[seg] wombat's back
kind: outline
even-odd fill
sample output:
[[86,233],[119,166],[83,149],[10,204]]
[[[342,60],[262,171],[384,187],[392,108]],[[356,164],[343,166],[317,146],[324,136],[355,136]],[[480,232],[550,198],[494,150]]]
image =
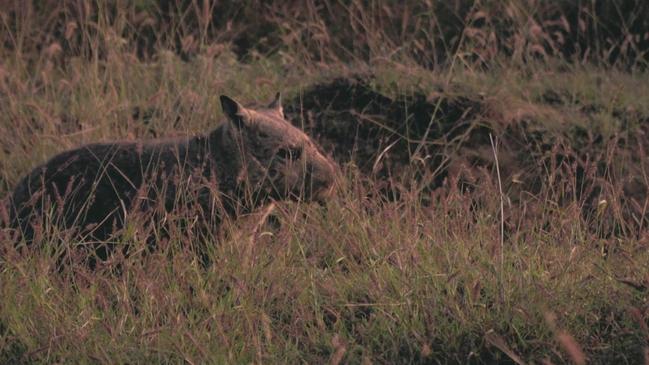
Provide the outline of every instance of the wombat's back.
[[142,195],[144,180],[151,185],[145,196],[139,196],[143,200],[160,198],[152,194],[165,179],[181,169],[191,166],[199,167],[203,161],[195,153],[193,157],[188,154],[188,143],[184,141],[175,141],[160,143],[109,143],[88,145],[61,153],[33,170],[17,184],[9,201],[10,209],[10,226],[20,230],[27,241],[32,240],[35,226],[47,224],[55,224],[64,229],[76,229],[85,233],[96,239],[105,239],[113,231],[122,225],[125,213],[134,207],[134,199],[138,193]]

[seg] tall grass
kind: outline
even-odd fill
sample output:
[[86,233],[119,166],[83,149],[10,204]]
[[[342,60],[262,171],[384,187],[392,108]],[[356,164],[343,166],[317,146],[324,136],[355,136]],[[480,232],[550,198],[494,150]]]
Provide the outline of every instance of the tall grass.
[[447,63],[456,57],[475,66],[489,64],[503,57],[517,63],[538,59],[560,58],[575,63],[596,63],[629,67],[646,66],[649,41],[647,35],[649,6],[643,0],[621,0],[593,2],[519,0],[503,2],[494,0],[410,1],[401,2],[357,1],[250,1],[246,3],[184,0],[122,2],[70,1],[17,1],[7,0],[1,13],[5,50],[33,60],[46,52],[59,51],[67,55],[104,58],[111,53],[126,51],[141,58],[155,57],[161,48],[174,50],[186,59],[206,51],[215,52],[229,46],[240,58],[249,60],[273,54],[289,62],[379,62],[385,60],[397,60],[431,68]]
[[[647,190],[646,121],[649,114],[644,27],[645,2],[469,2],[460,0],[447,2],[324,2],[224,4],[207,1],[151,2],[7,2],[0,12],[0,196],[6,197],[20,177],[57,152],[88,142],[184,135],[210,130],[222,119],[217,96],[225,92],[247,102],[265,101],[279,89],[297,104],[313,84],[363,71],[373,89],[396,100],[421,93],[430,99],[466,96],[480,101],[484,107],[471,123],[487,127],[501,142],[496,155],[477,135],[436,140],[447,175],[430,190],[432,156],[416,155],[411,167],[420,173],[380,179],[362,173],[353,161],[344,165],[339,190],[324,206],[279,202],[273,207],[226,221],[210,235],[189,242],[180,212],[170,215],[167,238],[149,253],[134,220],[121,236],[122,243],[137,248],[128,255],[117,254],[93,271],[81,263],[58,269],[55,251],[81,243],[54,230],[37,249],[18,251],[4,229],[0,249],[0,362],[205,363],[496,363],[500,362],[595,363],[638,363],[646,360],[647,346]],[[519,134],[529,139],[525,166],[515,159]],[[301,122],[324,110],[303,110]],[[501,175],[494,170],[497,156]]]

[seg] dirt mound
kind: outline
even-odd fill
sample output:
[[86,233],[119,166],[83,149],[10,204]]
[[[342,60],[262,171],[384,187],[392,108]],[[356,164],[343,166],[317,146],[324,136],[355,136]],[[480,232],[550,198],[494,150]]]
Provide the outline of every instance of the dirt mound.
[[622,233],[632,229],[627,224],[641,226],[647,223],[646,213],[648,180],[646,171],[649,163],[643,147],[649,140],[649,118],[628,110],[613,110],[611,116],[618,127],[614,133],[606,134],[588,127],[588,123],[601,108],[596,105],[582,105],[557,127],[549,127],[538,114],[566,115],[561,99],[550,91],[527,111],[505,110],[481,95],[448,93],[441,88],[431,95],[415,94],[393,98],[371,88],[369,78],[358,77],[349,79],[337,79],[325,84],[316,85],[288,103],[285,111],[288,118],[303,128],[342,164],[353,162],[365,175],[383,183],[386,191],[393,192],[403,187],[411,187],[414,182],[428,192],[450,184],[467,191],[485,185],[495,186],[497,178],[492,139],[496,142],[501,181],[509,204],[537,199],[561,206],[575,205],[587,219],[601,213],[602,206],[616,205],[609,210],[609,223],[596,228],[606,235]]
[[414,173],[421,178],[426,175],[432,188],[439,187],[449,173],[456,173],[463,167],[491,167],[493,160],[490,135],[494,137],[507,133],[508,148],[503,149],[501,156],[512,167],[511,160],[520,160],[518,164],[528,163],[521,152],[530,148],[530,141],[521,141],[522,137],[533,141],[535,147],[545,149],[553,142],[551,137],[537,131],[531,132],[527,121],[506,129],[500,115],[486,102],[483,96],[475,94],[451,95],[440,90],[432,95],[425,95],[420,93],[392,98],[373,89],[368,81],[358,78],[347,79],[336,79],[329,83],[315,86],[288,104],[285,110],[287,117],[303,128],[321,144],[341,164],[352,162],[366,175],[380,179],[388,179],[393,183],[407,183]]
[[[362,78],[336,79],[330,83],[315,86],[296,99],[289,102],[284,110],[288,117],[303,128],[342,164],[354,162],[363,173],[380,178],[391,178],[403,174],[415,160],[425,161],[426,166],[436,166],[444,163],[443,151],[450,141],[478,136],[484,144],[485,133],[480,134],[470,133],[474,129],[485,129],[476,123],[486,112],[482,97],[476,95],[456,97],[431,97],[421,94],[396,98],[391,98],[374,90]],[[443,170],[434,176],[443,177]]]

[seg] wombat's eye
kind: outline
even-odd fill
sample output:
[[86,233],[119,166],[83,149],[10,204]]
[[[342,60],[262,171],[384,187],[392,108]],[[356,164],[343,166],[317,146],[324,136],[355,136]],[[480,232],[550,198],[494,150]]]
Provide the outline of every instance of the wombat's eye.
[[275,155],[282,159],[289,160],[296,160],[300,158],[302,153],[302,149],[300,148],[280,148]]

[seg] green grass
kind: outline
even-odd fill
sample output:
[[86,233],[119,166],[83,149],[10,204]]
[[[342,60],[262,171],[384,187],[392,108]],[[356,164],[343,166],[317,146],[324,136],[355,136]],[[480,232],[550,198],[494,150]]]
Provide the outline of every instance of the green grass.
[[598,243],[589,240],[585,228],[573,220],[559,225],[567,211],[550,209],[548,220],[556,224],[549,228],[535,226],[519,231],[520,239],[506,241],[502,266],[498,257],[498,216],[485,209],[472,213],[469,197],[448,193],[435,207],[423,207],[412,201],[397,203],[362,202],[350,189],[343,190],[325,208],[289,204],[277,209],[282,228],[252,239],[245,223],[232,231],[240,235],[214,242],[209,254],[214,264],[204,269],[192,254],[167,247],[147,257],[127,257],[122,275],[76,269],[73,277],[56,273],[55,264],[45,250],[3,263],[1,319],[6,327],[3,342],[3,355],[46,362],[238,362],[324,362],[343,348],[345,362],[363,362],[365,358],[377,362],[461,362],[507,361],[506,356],[484,342],[487,332],[502,336],[511,349],[525,358],[566,360],[545,316],[553,314],[560,329],[571,334],[593,360],[637,363],[642,357],[645,336],[629,310],[645,306],[645,296],[615,278],[645,278],[647,254],[642,244],[632,240],[618,241],[615,253],[603,256]]
[[[647,293],[649,263],[646,204],[648,162],[642,147],[642,128],[649,115],[649,80],[646,72],[553,58],[522,61],[506,52],[493,57],[488,66],[466,62],[462,48],[432,71],[398,50],[386,58],[316,59],[288,37],[287,45],[267,54],[239,58],[228,44],[211,44],[205,39],[188,61],[159,43],[151,58],[138,58],[131,37],[106,48],[104,35],[128,26],[91,21],[81,25],[87,45],[108,50],[100,55],[37,52],[30,42],[48,43],[22,28],[11,29],[17,43],[23,35],[24,48],[4,45],[0,65],[0,197],[6,197],[22,176],[58,152],[89,142],[143,139],[199,133],[212,129],[222,120],[218,96],[226,93],[244,102],[265,103],[280,89],[286,101],[298,98],[313,86],[336,77],[366,76],[373,90],[395,99],[421,94],[431,99],[467,97],[485,107],[476,119],[503,140],[510,127],[528,123],[545,138],[562,138],[557,149],[539,150],[524,171],[539,184],[535,192],[523,191],[515,180],[520,166],[510,161],[508,145],[497,151],[503,175],[498,177],[490,162],[450,170],[445,183],[431,191],[414,182],[393,201],[381,195],[383,181],[362,175],[353,163],[345,164],[338,191],[324,206],[279,202],[273,212],[275,223],[265,221],[260,211],[225,222],[217,233],[196,243],[176,231],[154,253],[118,256],[97,271],[78,264],[56,270],[60,236],[53,232],[40,247],[16,253],[12,239],[0,231],[0,363],[511,363],[520,358],[527,363],[579,363],[582,352],[590,363],[642,363],[649,348]],[[483,146],[459,145],[442,149],[452,159],[466,147],[492,163],[494,151]],[[123,242],[139,249],[144,245],[135,228],[124,233]],[[576,137],[577,126],[604,140],[589,144]],[[584,159],[595,171],[582,182],[576,166]],[[188,245],[201,245],[212,263],[206,267]],[[631,201],[628,185],[634,181],[642,199]],[[504,218],[500,213],[499,177],[504,185]],[[576,193],[593,185],[600,189],[591,198]],[[571,150],[558,150],[560,144],[573,145]],[[605,200],[597,209],[588,205]]]

